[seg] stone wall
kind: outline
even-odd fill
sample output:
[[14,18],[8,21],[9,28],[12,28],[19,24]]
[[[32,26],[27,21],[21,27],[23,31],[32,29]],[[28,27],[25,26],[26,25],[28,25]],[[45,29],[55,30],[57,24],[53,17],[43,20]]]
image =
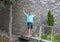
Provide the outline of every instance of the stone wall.
[[[23,14],[23,10],[24,8],[28,10],[31,10],[29,9],[29,6],[28,6],[29,4],[32,4],[29,0],[22,1],[20,2],[18,1],[17,4],[14,6],[14,8],[13,8],[13,33],[16,34],[17,33],[17,34],[21,34],[27,31],[25,31],[27,29],[26,18],[25,15]],[[40,24],[40,19],[39,18],[40,18],[40,14],[37,15],[37,16],[35,16],[35,18],[34,18],[34,30],[33,31],[36,30],[40,25],[39,25]],[[32,10],[34,12],[34,11]],[[27,2],[26,1],[27,1]],[[27,6],[26,5],[27,5]],[[16,7],[15,7],[16,6]],[[37,10],[36,11],[37,11]],[[14,29],[15,28],[15,29]],[[22,31],[23,30],[23,31]],[[18,32],[18,33],[17,32]]]
[[[13,29],[12,33],[15,34],[26,34],[27,25],[26,22],[26,18],[22,11],[25,9],[28,10],[32,10],[32,11],[35,15],[37,12],[37,16],[35,16],[34,21],[33,25],[34,23],[33,33],[36,33],[37,33],[41,25],[39,24],[44,23],[42,24],[46,23],[48,10],[52,10],[51,11],[54,16],[55,24],[56,27],[57,25],[58,29],[56,28],[55,27],[55,32],[60,33],[60,29],[59,31],[60,27],[59,29],[60,26],[60,18],[59,20],[60,16],[60,1],[58,0],[52,0],[54,1],[50,0],[46,1],[47,0],[20,0],[22,1],[17,1],[17,2],[13,7],[13,27],[12,31]],[[0,29],[3,30],[8,31],[9,25],[9,5],[5,5],[7,6],[2,10],[0,12]],[[36,31],[37,32],[35,32],[35,31]]]
[[20,1],[19,1],[16,3],[17,4],[13,6],[13,34],[24,34],[25,30],[26,28],[27,30],[26,19],[26,18],[22,11],[24,10],[22,9],[32,10],[32,11],[35,15],[37,12],[37,16],[35,16],[34,21],[34,27],[33,31],[35,31],[37,28],[37,33],[40,27],[40,24],[42,23],[45,24],[42,22],[46,22],[47,18],[48,9],[49,10],[53,11],[52,12],[53,15],[54,13],[54,19],[55,17],[54,21],[55,19],[55,27],[56,25],[56,24],[60,24],[59,20],[60,21],[59,17],[60,19],[60,1],[58,0],[52,0],[54,1],[50,0],[47,1],[41,0],[42,1],[38,0],[22,0]]

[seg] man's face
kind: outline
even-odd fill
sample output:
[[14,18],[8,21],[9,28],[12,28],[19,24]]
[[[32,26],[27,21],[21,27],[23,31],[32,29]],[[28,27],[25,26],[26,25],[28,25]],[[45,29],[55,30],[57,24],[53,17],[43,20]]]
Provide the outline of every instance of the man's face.
[[31,15],[31,11],[29,11],[30,16]]

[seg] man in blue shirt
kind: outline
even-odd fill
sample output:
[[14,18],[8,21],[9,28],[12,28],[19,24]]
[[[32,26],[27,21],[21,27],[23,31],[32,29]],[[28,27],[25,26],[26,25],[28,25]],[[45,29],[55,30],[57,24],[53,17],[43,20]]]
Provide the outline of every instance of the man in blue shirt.
[[31,36],[32,36],[32,32],[33,24],[33,20],[35,15],[30,13],[32,12],[30,10],[29,13],[26,13],[26,11],[24,9],[23,12],[26,16],[27,25],[28,29],[28,35]]

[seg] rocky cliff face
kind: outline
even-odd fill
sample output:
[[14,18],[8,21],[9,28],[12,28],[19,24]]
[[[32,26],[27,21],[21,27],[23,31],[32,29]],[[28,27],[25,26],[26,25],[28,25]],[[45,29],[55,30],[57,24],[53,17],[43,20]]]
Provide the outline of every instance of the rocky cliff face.
[[32,11],[35,15],[37,12],[37,16],[35,16],[34,21],[34,27],[33,31],[35,31],[37,28],[37,33],[40,27],[40,24],[44,22],[46,22],[47,16],[48,9],[49,11],[50,9],[53,15],[54,13],[54,19],[55,17],[54,21],[55,19],[55,25],[58,24],[60,24],[59,20],[60,21],[59,17],[60,19],[60,1],[58,0],[47,0],[49,1],[45,0],[20,0],[22,1],[18,1],[17,3],[13,8],[13,33],[16,34],[22,34],[26,31],[24,30],[27,29],[26,20],[26,18],[22,11],[24,10],[22,9],[32,10]]
[[1,10],[0,11],[0,30],[4,30],[4,31],[8,32],[9,24],[9,6],[7,2],[7,5],[4,6],[6,7]]
[[[40,28],[40,25],[42,23],[44,24],[44,22],[46,22],[47,19],[47,12],[48,12],[48,10],[51,10],[52,14],[54,14],[54,17],[55,19],[54,20],[55,20],[55,26],[57,26],[58,25],[58,27],[60,27],[60,19],[59,18],[60,18],[60,1],[59,0],[48,0],[46,1],[46,0],[20,0],[20,1],[17,1],[17,3],[13,6],[13,34],[24,34],[24,33],[26,34],[25,31],[27,29],[26,18],[25,15],[23,14],[23,12],[22,12],[24,9],[27,9],[27,10],[32,10],[32,12],[35,14],[37,13],[37,16],[35,16],[35,18],[34,18],[34,29],[33,29],[33,32],[35,32],[35,33],[38,32],[39,29]],[[8,26],[9,26],[9,5],[5,7],[7,7],[2,10],[2,11],[0,11],[0,29],[8,31],[8,28],[9,28]],[[55,28],[55,31],[59,32],[59,29],[57,29]],[[35,30],[37,31],[35,32]],[[2,14],[4,14],[2,15]],[[37,29],[37,30],[36,29]]]

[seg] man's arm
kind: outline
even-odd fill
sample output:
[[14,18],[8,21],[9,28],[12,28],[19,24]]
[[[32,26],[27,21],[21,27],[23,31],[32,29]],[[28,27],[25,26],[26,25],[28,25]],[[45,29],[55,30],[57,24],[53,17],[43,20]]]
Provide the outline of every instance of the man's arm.
[[26,14],[26,10],[23,10],[23,13]]

